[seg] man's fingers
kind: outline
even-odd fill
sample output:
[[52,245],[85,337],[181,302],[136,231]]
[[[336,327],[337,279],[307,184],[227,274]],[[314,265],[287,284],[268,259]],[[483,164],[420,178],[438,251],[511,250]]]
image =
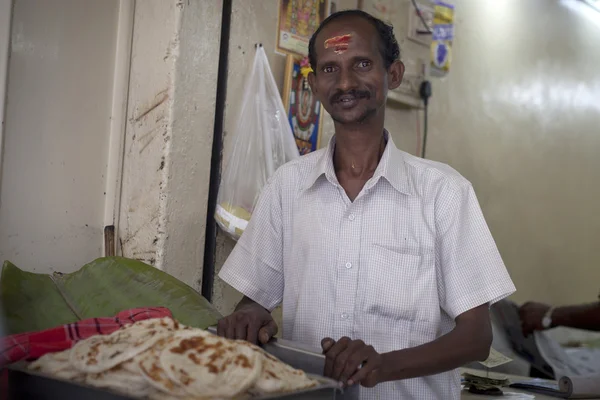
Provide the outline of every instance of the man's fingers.
[[227,318],[227,323],[225,329],[225,337],[229,339],[235,339],[235,320],[234,320],[230,317]]
[[251,321],[248,325],[247,330],[246,340],[251,343],[256,344],[257,344],[259,333],[260,328],[260,324],[255,321]]
[[321,342],[322,350],[323,348],[323,353],[325,353],[331,349],[331,348],[335,343],[335,341],[333,339],[329,338],[324,338]]
[[369,368],[365,366],[353,375],[348,381],[348,386],[352,386],[356,384],[360,384],[365,387],[374,387],[378,383],[376,374],[378,373],[378,370],[373,368]]
[[260,329],[258,333],[258,340],[261,344],[265,344],[269,342],[272,337],[276,335],[278,329],[277,325],[274,320],[271,320],[261,328]]
[[345,383],[343,378],[343,374],[346,368],[347,361],[352,353],[352,347],[347,347],[343,352],[339,353],[335,359],[333,367],[333,371],[331,377],[333,379]]
[[364,379],[374,370],[379,367],[380,363],[379,359],[380,355],[376,352],[372,346],[366,346],[355,355],[350,357],[347,363],[348,378],[346,383],[350,386],[359,383]]
[[247,333],[249,322],[246,318],[237,318],[237,320],[235,323],[235,334],[234,338],[238,340],[245,340],[247,336]]
[[363,382],[364,385],[369,387],[374,386],[377,382],[378,377],[376,372],[382,363],[382,356],[376,352],[374,348],[360,340],[353,341],[346,336],[336,342],[330,338],[323,339],[321,343],[326,358],[325,362],[324,375],[331,378],[339,381],[343,384],[352,385]]
[[521,318],[523,318],[525,314],[529,304],[530,303],[526,303],[518,309],[518,313]]
[[325,367],[324,372],[325,376],[335,379],[334,374],[334,370],[336,362],[337,357],[347,348],[351,341],[348,337],[343,337],[332,346],[330,348],[325,354]]
[[234,313],[218,322],[217,329],[218,335],[223,336],[230,339],[245,340],[256,344],[260,341],[266,343],[270,338],[276,334],[278,329],[277,325],[268,311],[258,304],[250,305],[243,305],[242,303]]
[[[364,342],[359,340],[353,342],[346,350],[343,354],[340,355],[336,361],[336,368],[340,368],[339,373],[336,378],[341,382],[346,383],[348,379],[355,374],[361,364],[368,359],[374,350],[371,346],[366,346]],[[338,372],[337,370],[333,372],[335,377]]]
[[261,328],[259,335],[259,339],[262,344],[264,344],[268,343],[270,339],[276,335],[278,331],[278,327],[275,321],[274,320],[270,320],[266,325]]
[[373,368],[365,364],[365,366],[364,366],[357,371],[349,378],[347,382],[348,386],[352,386],[352,385],[361,383],[373,370]]
[[521,322],[521,326],[522,330],[524,336],[529,336],[534,330],[534,326],[527,318],[523,318]]
[[221,337],[225,336],[226,332],[227,323],[227,319],[225,318],[223,318],[219,320],[217,326],[217,335]]

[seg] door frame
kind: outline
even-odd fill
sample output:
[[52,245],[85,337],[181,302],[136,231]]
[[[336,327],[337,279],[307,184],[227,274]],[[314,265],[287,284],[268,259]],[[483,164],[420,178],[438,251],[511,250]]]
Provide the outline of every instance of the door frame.
[[135,0],[120,0],[116,42],[115,65],[113,79],[113,89],[108,153],[106,177],[104,220],[104,255],[116,255],[119,246],[115,246],[118,242],[119,222],[124,156],[124,147],[126,130],[131,61],[135,7]]
[[13,0],[0,0],[0,192],[2,185],[2,168],[5,121],[6,101],[7,96],[8,70],[10,54],[10,46],[11,28],[13,4]]

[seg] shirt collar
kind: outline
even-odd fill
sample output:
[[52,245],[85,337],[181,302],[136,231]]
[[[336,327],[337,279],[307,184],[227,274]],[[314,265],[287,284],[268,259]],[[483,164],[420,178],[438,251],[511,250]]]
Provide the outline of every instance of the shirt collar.
[[[413,194],[408,175],[403,153],[396,147],[390,134],[386,130],[384,132],[387,142],[384,152],[372,179],[374,185],[380,178],[384,178],[399,192],[409,195]],[[335,146],[335,134],[330,140],[326,149],[321,155],[319,159],[307,176],[303,186],[303,190],[311,188],[320,177],[324,175],[329,182],[335,185],[339,185],[333,163],[333,157]]]

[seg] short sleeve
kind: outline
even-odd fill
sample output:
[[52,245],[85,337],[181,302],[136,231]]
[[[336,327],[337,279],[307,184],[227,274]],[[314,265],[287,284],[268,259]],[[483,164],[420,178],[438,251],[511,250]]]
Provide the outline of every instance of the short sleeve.
[[492,304],[514,293],[515,288],[501,257],[484,218],[472,185],[466,181],[460,185],[447,185],[438,195],[436,203],[436,262],[439,298],[441,307],[452,319],[469,310],[486,303]]
[[271,311],[281,303],[283,296],[284,281],[282,260],[283,240],[281,196],[277,180],[273,179],[263,188],[248,225],[220,271],[219,277],[244,295]]

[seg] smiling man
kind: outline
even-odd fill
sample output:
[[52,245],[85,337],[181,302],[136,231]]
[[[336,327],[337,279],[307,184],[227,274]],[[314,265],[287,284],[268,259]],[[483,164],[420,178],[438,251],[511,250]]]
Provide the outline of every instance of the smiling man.
[[265,186],[248,226],[220,273],[221,278],[245,295],[233,314],[219,321],[218,333],[227,337],[265,343],[278,329],[269,312],[283,303],[283,338],[321,347],[326,356],[325,374],[347,385],[359,384],[362,399],[459,399],[460,391],[459,366],[488,357],[492,337],[488,306],[515,291],[483,216],[471,184],[449,166],[415,157],[397,149],[384,124],[387,92],[400,85],[405,66],[399,61],[399,48],[391,27],[362,11],[352,10],[333,14],[323,22],[310,41],[310,61],[314,71],[309,77],[311,88],[335,121],[335,135],[327,147],[282,166]]

